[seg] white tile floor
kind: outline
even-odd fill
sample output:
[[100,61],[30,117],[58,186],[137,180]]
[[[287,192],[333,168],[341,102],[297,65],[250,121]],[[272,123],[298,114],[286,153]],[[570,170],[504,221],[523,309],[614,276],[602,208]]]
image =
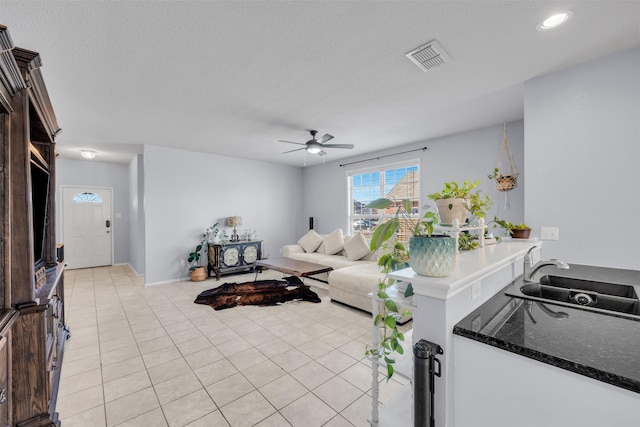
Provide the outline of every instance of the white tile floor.
[[[188,281],[145,287],[126,265],[110,267],[67,271],[65,275],[66,318],[72,336],[66,345],[57,408],[64,427],[135,426],[367,426],[371,408],[371,367],[363,355],[370,338],[370,315],[329,301],[326,290],[313,287],[323,301],[319,304],[296,302],[274,307],[247,306],[215,311],[208,306],[192,303],[198,293],[226,282],[240,282],[253,279],[253,275],[238,275],[196,283]],[[387,381],[380,376],[382,402],[402,387],[399,379]],[[265,271],[260,278],[282,277],[278,272]]]

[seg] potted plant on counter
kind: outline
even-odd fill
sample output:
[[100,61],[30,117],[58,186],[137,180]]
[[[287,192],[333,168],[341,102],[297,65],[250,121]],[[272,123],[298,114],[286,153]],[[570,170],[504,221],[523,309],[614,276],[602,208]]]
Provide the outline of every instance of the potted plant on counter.
[[[413,205],[407,198],[400,203],[382,197],[370,203],[366,207],[383,210],[395,208],[395,214],[392,219],[376,227],[370,241],[370,248],[372,252],[384,249],[384,253],[379,257],[378,262],[384,274],[409,265],[419,274],[442,277],[450,274],[455,266],[455,239],[449,236],[439,236],[433,235],[434,224],[438,223],[438,215],[433,212],[426,212],[422,219],[409,216]],[[386,290],[396,282],[386,277],[378,284],[378,298],[382,301],[380,311],[374,320],[374,324],[380,332],[380,347],[367,349],[366,355],[384,360],[387,367],[387,379],[393,375],[395,359],[394,353],[403,354],[402,344],[404,336],[397,327],[398,320],[411,313],[402,310],[389,296]],[[402,242],[393,239],[400,225],[408,226],[412,229],[408,250]],[[413,294],[412,287],[409,283],[403,295],[407,298]]]
[[509,221],[502,220],[496,217],[495,216],[493,222],[502,227],[512,238],[527,239],[530,237],[531,228],[525,223],[515,224]]
[[191,278],[192,281],[202,281],[206,279],[207,275],[206,266],[201,265],[200,262],[203,247],[206,245],[206,241],[202,240],[195,248],[194,251],[190,252],[188,258],[188,263],[190,264]]
[[521,224],[511,224],[510,232],[511,238],[525,239],[529,239],[530,235],[531,229],[529,226],[524,223],[519,223]]
[[439,192],[434,193],[427,195],[430,199],[435,201],[441,221],[443,225],[453,225],[454,219],[458,219],[460,225],[464,225],[469,219],[480,218],[484,218],[488,209],[492,204],[489,196],[482,196],[480,190],[475,188],[480,184],[480,180],[473,182],[466,180],[461,183],[453,182],[446,182],[443,189]]

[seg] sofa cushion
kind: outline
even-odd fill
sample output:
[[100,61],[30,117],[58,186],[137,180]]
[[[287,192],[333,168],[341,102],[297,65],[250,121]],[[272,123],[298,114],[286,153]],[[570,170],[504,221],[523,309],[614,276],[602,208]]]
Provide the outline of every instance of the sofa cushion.
[[302,261],[305,261],[323,265],[329,265],[327,264],[323,264],[320,262],[322,258],[326,257],[327,255],[315,252],[309,253],[304,252],[302,253],[293,253],[289,255],[290,258]]
[[318,262],[319,264],[331,266],[334,270],[357,265],[364,263],[369,263],[376,264],[375,262],[369,261],[352,261],[348,260],[345,256],[339,255],[324,255],[324,257],[319,259]]
[[344,251],[346,255],[347,259],[354,261],[362,258],[369,254],[370,254],[370,249],[368,244],[361,232],[358,232],[349,239],[345,241],[344,246]]
[[318,248],[323,241],[323,239],[318,233],[313,230],[309,230],[304,236],[299,239],[297,243],[308,253],[313,252]]
[[344,238],[342,229],[336,229],[331,233],[325,237],[324,237],[323,241],[326,254],[331,255],[335,254],[339,252],[343,249],[344,243]]

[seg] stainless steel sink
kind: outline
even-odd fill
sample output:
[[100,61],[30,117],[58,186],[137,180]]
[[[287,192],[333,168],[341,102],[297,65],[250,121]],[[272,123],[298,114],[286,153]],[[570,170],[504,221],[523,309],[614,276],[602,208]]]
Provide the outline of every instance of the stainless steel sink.
[[640,302],[638,298],[640,291],[640,286],[626,285],[551,275],[545,275],[537,282],[530,282],[516,281],[505,293],[510,296],[555,304],[617,316],[631,318],[640,320]]

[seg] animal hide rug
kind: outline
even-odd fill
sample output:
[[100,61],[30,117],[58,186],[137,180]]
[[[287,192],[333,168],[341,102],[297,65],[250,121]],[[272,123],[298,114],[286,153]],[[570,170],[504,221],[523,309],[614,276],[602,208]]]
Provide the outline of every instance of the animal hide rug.
[[198,295],[194,302],[198,304],[204,304],[209,305],[216,310],[220,310],[237,306],[238,305],[256,305],[265,306],[274,305],[294,300],[299,300],[320,303],[321,301],[317,294],[310,290],[309,286],[303,284],[301,280],[295,276],[287,277],[282,280],[261,280],[253,282],[237,283],[226,283],[216,288],[204,291]]

